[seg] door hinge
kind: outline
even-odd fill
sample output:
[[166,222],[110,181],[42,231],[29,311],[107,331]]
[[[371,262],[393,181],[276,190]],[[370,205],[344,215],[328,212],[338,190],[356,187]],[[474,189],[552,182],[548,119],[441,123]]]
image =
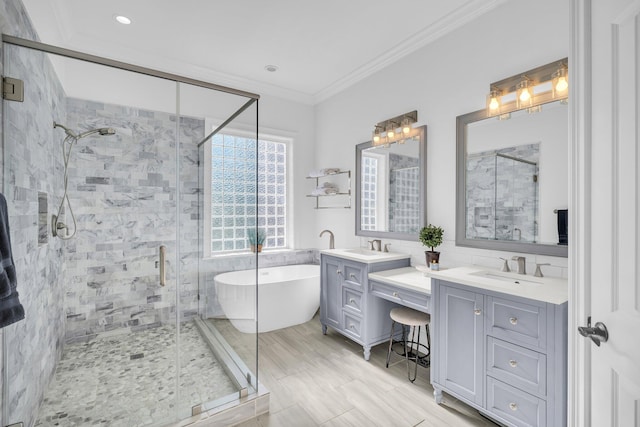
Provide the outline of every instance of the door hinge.
[[21,80],[9,77],[3,77],[2,80],[3,84],[3,88],[2,93],[3,98],[9,101],[13,101],[24,102],[24,82]]

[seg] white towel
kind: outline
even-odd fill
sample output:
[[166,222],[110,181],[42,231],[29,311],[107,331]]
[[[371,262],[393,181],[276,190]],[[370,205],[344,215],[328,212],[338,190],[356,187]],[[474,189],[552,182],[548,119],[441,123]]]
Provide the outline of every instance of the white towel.
[[338,193],[338,188],[336,187],[329,187],[325,188],[321,187],[319,187],[314,190],[313,190],[312,194],[313,196],[334,195]]
[[321,169],[313,170],[309,173],[308,177],[320,177],[328,175],[336,174],[336,173],[340,172],[340,168],[325,168]]
[[331,188],[338,189],[338,187],[335,183],[329,182],[324,182],[318,186],[317,189],[329,189]]

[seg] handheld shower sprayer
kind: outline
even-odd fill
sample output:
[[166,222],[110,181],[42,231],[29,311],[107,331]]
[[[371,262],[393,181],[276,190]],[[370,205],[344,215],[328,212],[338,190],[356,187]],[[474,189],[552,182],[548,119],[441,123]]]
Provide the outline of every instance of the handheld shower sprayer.
[[[64,187],[63,195],[58,210],[57,215],[52,215],[52,235],[65,240],[71,239],[75,235],[77,228],[76,219],[71,206],[68,196],[68,169],[71,151],[74,144],[80,139],[96,133],[102,136],[113,135],[117,132],[112,128],[101,128],[93,129],[77,134],[67,127],[54,121],[52,126],[55,128],[61,127],[65,132],[66,136],[62,143],[64,171],[63,187]],[[59,220],[65,203],[65,199],[67,204],[69,213],[73,222],[73,230],[70,231],[69,226]],[[60,232],[65,229],[64,233]]]

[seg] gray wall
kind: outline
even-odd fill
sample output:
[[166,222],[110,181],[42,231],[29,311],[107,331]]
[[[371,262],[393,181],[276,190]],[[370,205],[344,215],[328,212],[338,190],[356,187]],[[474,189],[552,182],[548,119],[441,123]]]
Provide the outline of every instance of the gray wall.
[[[11,416],[4,414],[1,425],[23,420],[28,427],[33,423],[44,392],[51,378],[61,353],[64,330],[63,290],[64,276],[64,247],[61,241],[49,239],[48,243],[38,244],[38,192],[47,193],[47,206],[50,210],[58,203],[62,186],[62,162],[60,154],[60,141],[52,126],[53,120],[62,120],[65,116],[64,93],[49,61],[43,54],[11,46],[2,46],[2,53],[7,67],[1,74],[25,80],[25,103],[5,102],[2,117],[8,135],[3,135],[4,153],[2,172],[4,192],[8,202],[13,253],[17,273],[18,289],[26,313],[24,320],[3,329],[7,371],[0,378],[8,378],[8,398],[5,408]],[[0,32],[27,38],[38,39],[20,0],[1,0],[0,5]]]

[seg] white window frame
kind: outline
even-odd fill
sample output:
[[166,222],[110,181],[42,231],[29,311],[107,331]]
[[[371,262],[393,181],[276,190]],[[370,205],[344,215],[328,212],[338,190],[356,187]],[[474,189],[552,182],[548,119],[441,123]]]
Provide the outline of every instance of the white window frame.
[[[293,180],[293,139],[282,135],[278,135],[278,131],[270,130],[270,134],[260,131],[259,140],[281,143],[285,143],[286,153],[285,161],[286,165],[285,199],[286,217],[285,234],[286,240],[284,248],[274,248],[264,247],[262,252],[290,250],[294,241],[293,193],[294,189]],[[203,258],[212,258],[251,253],[249,249],[240,251],[236,250],[231,250],[213,252],[211,247],[212,233],[211,221],[212,215],[212,202],[211,198],[212,184],[211,176],[212,168],[211,137],[204,144],[204,159],[203,178],[204,182],[203,213],[204,217],[203,244]],[[220,133],[233,136],[255,139],[256,135],[255,130],[251,130],[236,128],[224,128]],[[205,127],[207,134],[216,129],[219,124],[215,120],[205,119]]]

